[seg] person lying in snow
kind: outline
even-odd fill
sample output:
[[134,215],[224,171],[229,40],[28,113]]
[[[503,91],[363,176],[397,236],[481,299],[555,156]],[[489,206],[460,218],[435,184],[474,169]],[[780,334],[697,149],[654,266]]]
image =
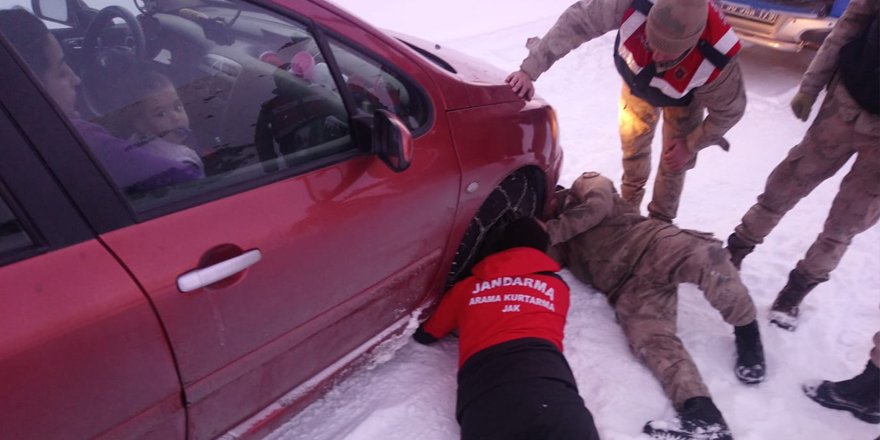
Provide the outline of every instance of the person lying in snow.
[[556,191],[554,210],[557,216],[545,222],[552,246],[548,253],[573,273],[580,280],[603,292],[613,307],[633,352],[656,376],[679,415],[671,421],[651,421],[645,425],[644,432],[656,438],[674,439],[709,438],[719,440],[732,438],[724,418],[713,402],[696,366],[676,333],[678,283],[688,282],[696,284],[709,302],[734,329],[737,358],[734,370],[737,378],[745,384],[757,384],[765,379],[765,363],[754,304],[721,243],[709,234],[681,229],[669,223],[641,216],[619,196],[610,180],[594,172],[586,172],[575,180],[570,190]]
[[504,229],[499,241],[499,251],[484,258],[473,269],[473,275],[456,283],[442,299],[435,312],[414,334],[414,340],[429,345],[458,328],[460,343],[456,418],[460,425],[462,440],[492,439],[555,440],[595,440],[599,439],[592,416],[579,395],[575,380],[562,351],[565,321],[569,305],[569,288],[556,273],[560,267],[544,253],[548,245],[547,234],[538,222],[530,218],[522,218],[514,221]]

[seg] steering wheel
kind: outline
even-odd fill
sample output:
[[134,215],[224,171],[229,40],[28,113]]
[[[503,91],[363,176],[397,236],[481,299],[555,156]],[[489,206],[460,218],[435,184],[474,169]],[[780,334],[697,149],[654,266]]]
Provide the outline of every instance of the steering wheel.
[[[129,11],[122,7],[113,5],[104,8],[99,11],[89,25],[84,36],[82,53],[84,62],[83,73],[84,102],[90,111],[99,115],[110,109],[106,97],[108,95],[106,86],[116,79],[127,68],[139,60],[145,59],[147,51],[143,29],[137,18]],[[121,19],[127,28],[127,34],[122,38],[114,37],[114,43],[106,44],[106,31],[113,26],[113,21],[116,17]]]

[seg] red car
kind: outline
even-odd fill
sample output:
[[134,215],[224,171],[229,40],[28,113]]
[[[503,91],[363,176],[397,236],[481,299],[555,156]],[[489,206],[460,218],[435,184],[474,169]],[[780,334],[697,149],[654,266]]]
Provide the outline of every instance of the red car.
[[[195,439],[260,437],[300,410],[380,342],[402,332],[418,310],[436,300],[490,245],[494,229],[515,217],[539,215],[555,186],[562,158],[554,113],[544,101],[521,102],[503,82],[504,73],[446,48],[382,32],[322,0],[141,0],[94,9],[82,1],[36,0],[28,10],[48,24],[48,38],[19,39],[28,19],[0,23],[0,138],[3,142],[0,166],[0,411],[0,437],[12,439]],[[1,0],[0,10],[14,5]]]

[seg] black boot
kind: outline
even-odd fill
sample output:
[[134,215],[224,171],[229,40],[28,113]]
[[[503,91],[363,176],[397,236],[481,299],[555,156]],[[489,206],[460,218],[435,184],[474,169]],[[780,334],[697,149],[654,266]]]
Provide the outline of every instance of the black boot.
[[880,424],[880,369],[870,361],[864,371],[858,375],[848,380],[837,382],[823,381],[819,383],[803,384],[803,390],[807,396],[821,405],[828,408],[848,411],[859,419],[872,424]]
[[762,382],[765,378],[765,360],[757,320],[755,320],[750,323],[742,326],[738,326],[734,328],[737,354],[737,359],[735,367],[735,375],[742,382],[746,384],[756,384]]
[[786,330],[793,331],[797,328],[799,313],[799,305],[807,294],[819,283],[816,281],[811,281],[795,269],[790,272],[788,282],[779,293],[771,307],[770,322],[775,325]]
[[736,233],[732,233],[728,238],[727,243],[727,249],[730,255],[730,259],[733,264],[738,270],[741,269],[742,260],[755,249],[755,245],[749,244],[737,236]]
[[643,427],[643,432],[656,439],[671,440],[734,440],[729,429],[720,412],[709,397],[694,397],[684,402],[683,407],[678,416],[668,421],[650,421]]

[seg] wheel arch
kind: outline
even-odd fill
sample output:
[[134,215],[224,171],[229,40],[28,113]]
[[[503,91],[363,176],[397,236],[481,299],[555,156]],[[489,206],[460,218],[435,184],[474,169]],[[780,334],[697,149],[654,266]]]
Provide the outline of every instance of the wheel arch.
[[536,165],[526,165],[509,173],[498,181],[468,221],[463,231],[459,234],[451,249],[453,256],[448,269],[441,274],[444,278],[444,292],[457,281],[468,275],[473,264],[491,252],[493,236],[505,225],[513,219],[524,216],[533,216],[540,217],[546,205],[548,181],[548,176]]

